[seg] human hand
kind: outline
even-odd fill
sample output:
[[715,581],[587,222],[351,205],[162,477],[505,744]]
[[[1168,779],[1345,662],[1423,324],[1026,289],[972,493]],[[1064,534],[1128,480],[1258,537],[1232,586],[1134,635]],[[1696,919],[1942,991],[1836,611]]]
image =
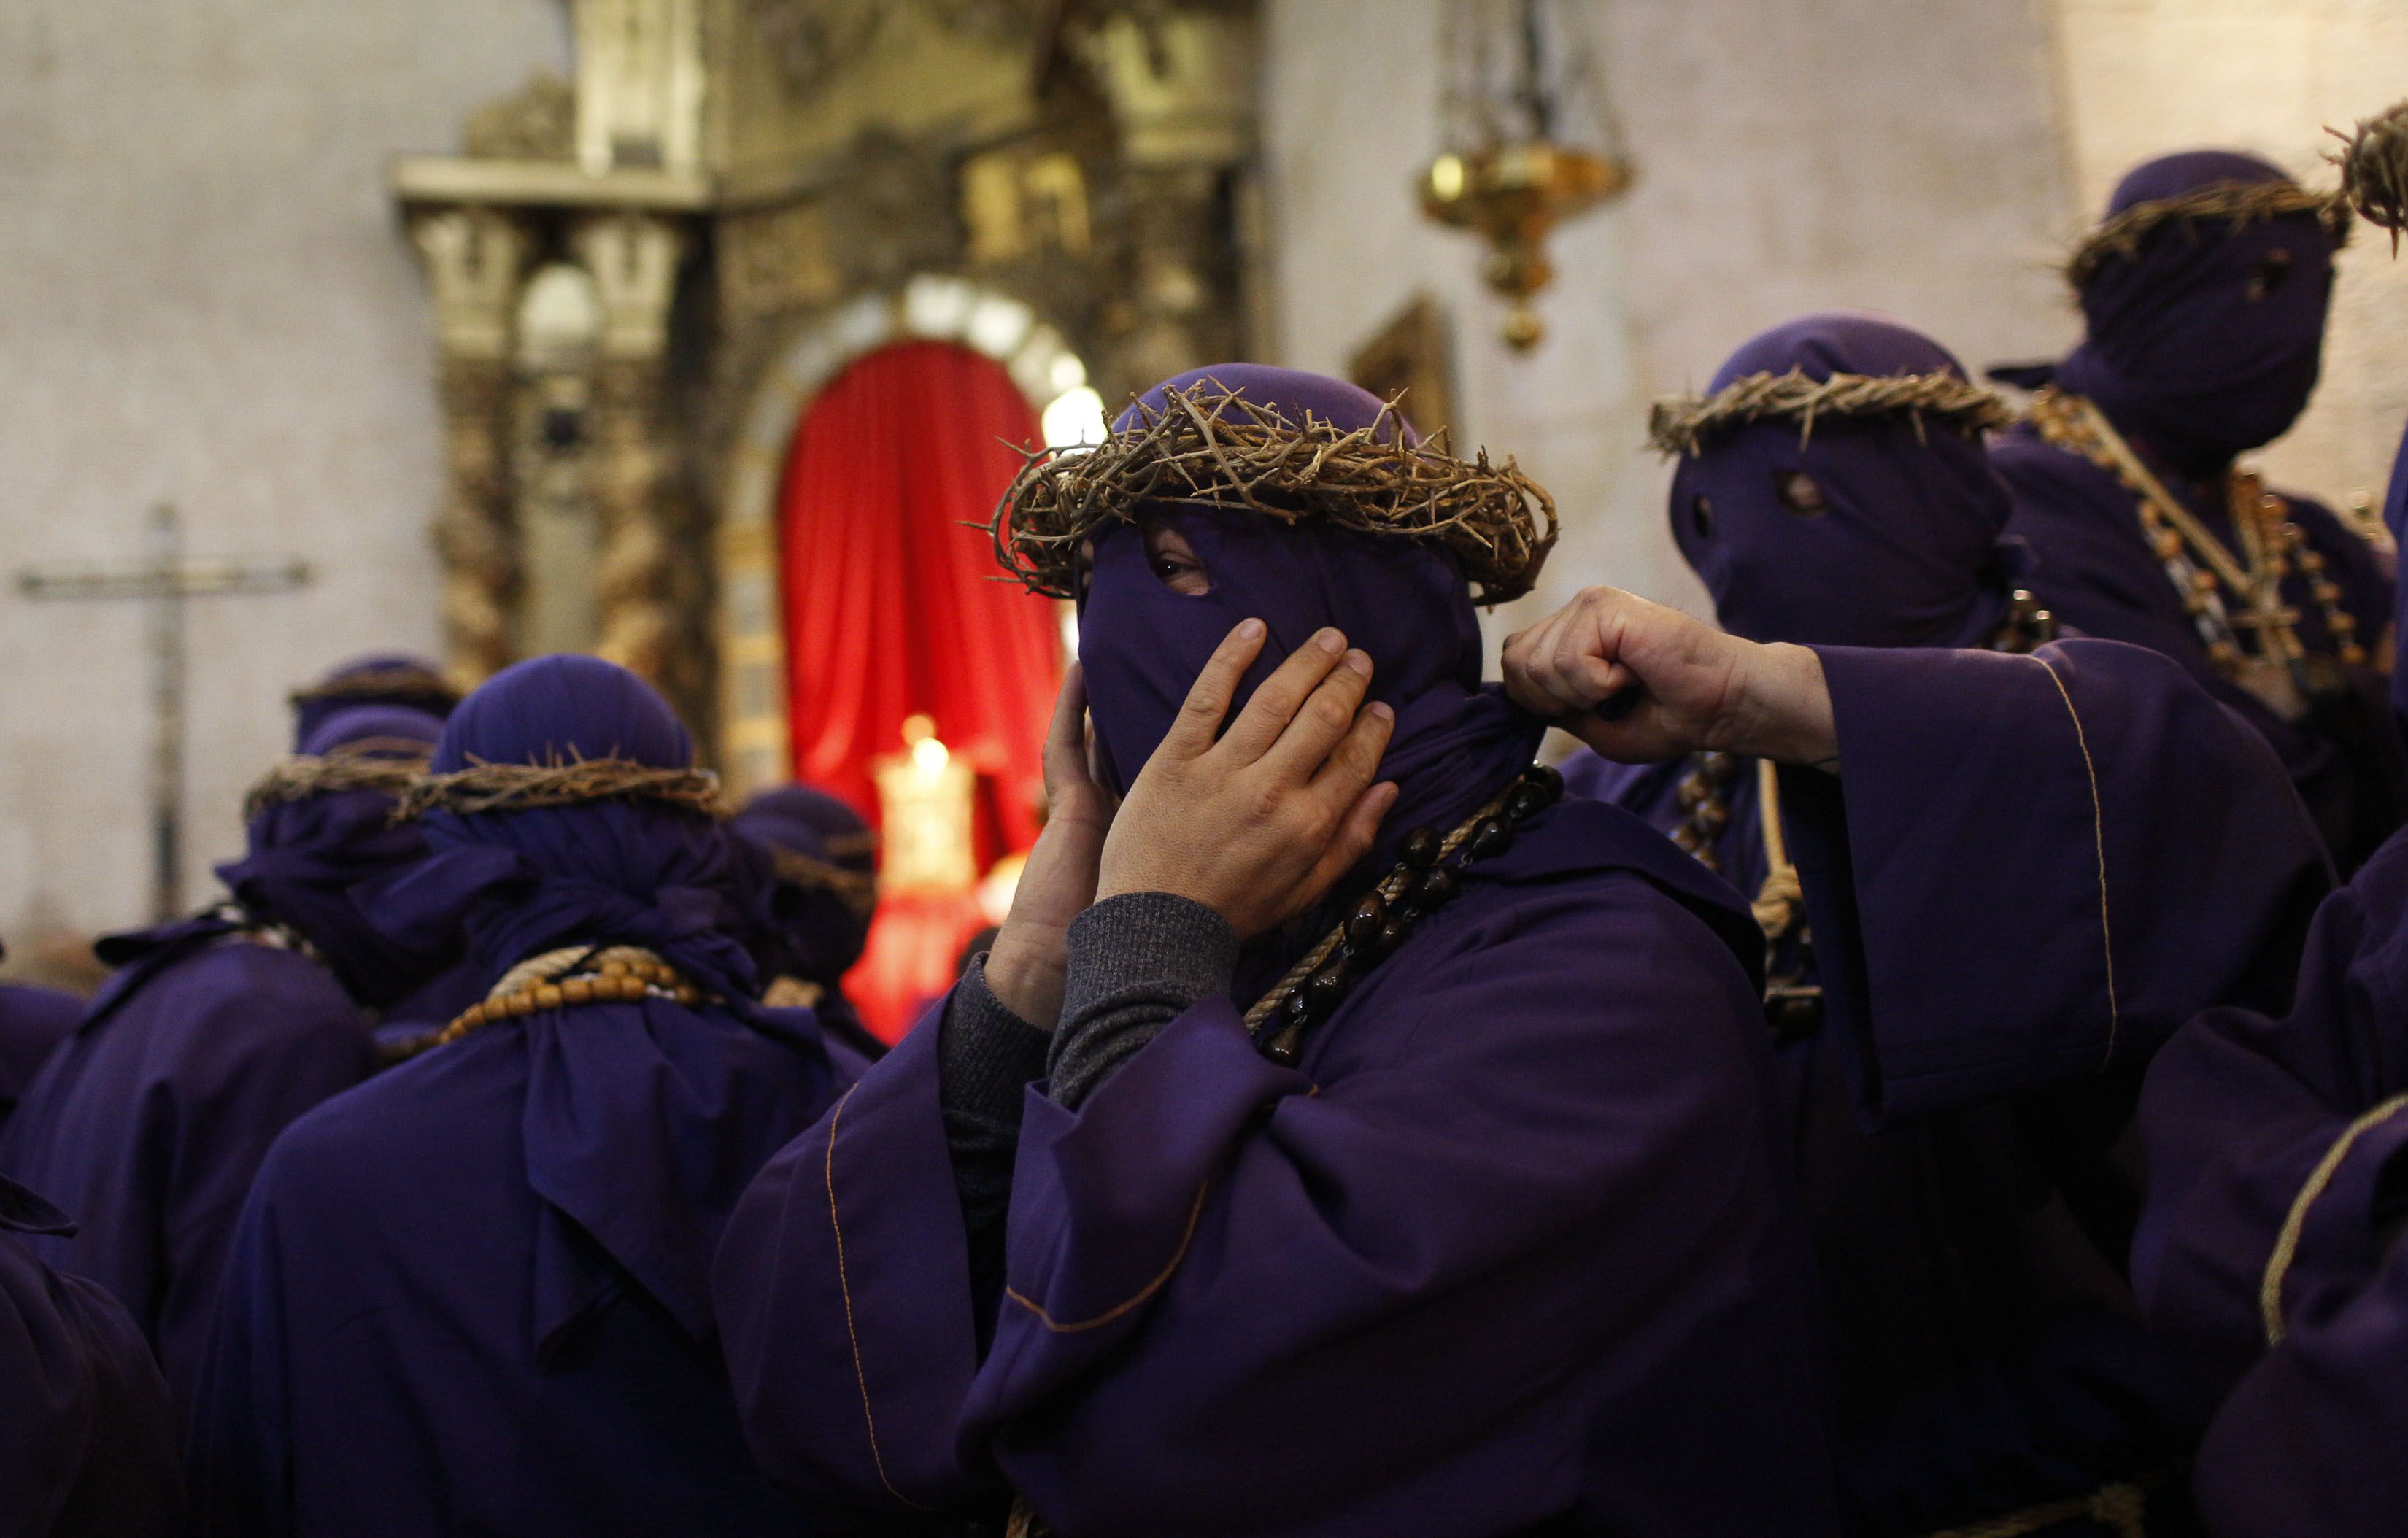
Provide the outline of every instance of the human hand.
[[1171,729],[1134,782],[1103,845],[1096,900],[1135,891],[1164,891],[1189,898],[1221,914],[1242,942],[1305,911],[1368,852],[1398,793],[1394,783],[1371,783],[1393,727],[1393,713],[1384,704],[1361,705],[1370,680],[1371,662],[1333,629],[1322,630],[1264,681],[1225,733],[1220,730],[1240,679],[1262,648],[1266,632],[1261,620],[1248,619],[1225,638],[1196,681]]
[[[1746,642],[1682,613],[1608,587],[1584,589],[1568,606],[1506,641],[1502,669],[1509,697],[1578,736],[1603,756],[1627,762],[1657,762],[1701,750],[1720,750],[1838,770],[1838,748],[1829,694],[1818,657],[1807,648]],[[1631,704],[1609,719],[1597,708],[1634,690]]]
[[1111,796],[1089,774],[1082,671],[1074,662],[1064,676],[1043,756],[1049,815],[1015,888],[1010,909],[988,954],[986,983],[1000,1003],[1021,1018],[1050,1032],[1058,1021],[1067,981],[1067,927],[1095,900],[1099,855],[1114,817]]

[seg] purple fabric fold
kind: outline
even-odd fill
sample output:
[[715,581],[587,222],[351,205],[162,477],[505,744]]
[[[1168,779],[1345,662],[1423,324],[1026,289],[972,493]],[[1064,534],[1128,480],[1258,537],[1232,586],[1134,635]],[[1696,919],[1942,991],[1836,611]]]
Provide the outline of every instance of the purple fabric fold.
[[74,1227],[55,1206],[12,1181],[0,1178],[0,1506],[8,1531],[51,1538],[168,1538],[179,1531],[182,1503],[174,1412],[146,1341],[124,1310],[93,1282],[57,1274],[36,1260],[17,1235],[64,1235]]
[[940,1006],[867,1072],[827,1116],[769,1161],[733,1213],[714,1267],[714,1293],[732,1378],[750,1445],[762,1468],[802,1505],[903,1524],[996,1497],[1000,1488],[985,1449],[961,1438],[957,1414],[980,1362],[968,1250],[939,1104],[937,1058]]
[[[2106,641],[2057,642],[2029,656],[1817,648],[1831,690],[1843,772],[1836,785],[1806,771],[1784,771],[1784,796],[1832,1017],[1863,1054],[1856,1073],[1877,1117],[1908,1119],[2024,1086],[2092,1077],[2145,1058],[2197,1010],[2231,1000],[2281,998],[2305,915],[2329,884],[2329,867],[2297,802],[2262,743],[2152,652]],[[1861,961],[1857,977],[1832,963],[1842,955]]]
[[[2408,834],[2392,841],[2317,912],[2289,1010],[2213,1010],[2192,1022],[2159,1054],[2142,1105],[2152,1187],[2135,1258],[2135,1277],[2153,1327],[2184,1349],[2205,1388],[2224,1397],[2200,1458],[2194,1490],[2214,1531],[2235,1538],[2309,1531],[2346,1538],[2395,1533],[2408,1521],[2408,1479],[2392,1452],[2408,1430],[2401,1365],[2408,1360],[2408,1256],[2396,1238],[2408,1205],[2399,1176],[2408,1159],[2408,1113],[2386,1109],[2408,1087]],[[2285,1337],[2270,1346],[2262,1307],[2274,1249],[2297,1205],[2296,1248],[2275,1298]],[[2306,1198],[2309,1179],[2334,1155],[2320,1195]]]

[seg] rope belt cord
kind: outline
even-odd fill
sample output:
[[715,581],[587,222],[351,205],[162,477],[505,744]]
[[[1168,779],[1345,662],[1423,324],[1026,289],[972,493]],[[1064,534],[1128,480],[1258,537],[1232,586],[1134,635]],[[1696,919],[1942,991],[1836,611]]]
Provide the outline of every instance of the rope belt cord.
[[2287,1332],[2283,1314],[2283,1289],[2300,1242],[2309,1213],[2329,1185],[2357,1140],[2408,1106],[2408,1092],[2389,1098],[2355,1119],[2339,1134],[2303,1183],[2287,1212],[2270,1254],[2259,1293],[2261,1317],[2269,1347],[2281,1345]]
[[2145,1538],[2147,1488],[2149,1481],[2114,1481],[2086,1494],[2039,1504],[1965,1526],[1934,1532],[1928,1538],[2024,1538],[2067,1523],[2085,1519],[2114,1532],[2118,1538]]

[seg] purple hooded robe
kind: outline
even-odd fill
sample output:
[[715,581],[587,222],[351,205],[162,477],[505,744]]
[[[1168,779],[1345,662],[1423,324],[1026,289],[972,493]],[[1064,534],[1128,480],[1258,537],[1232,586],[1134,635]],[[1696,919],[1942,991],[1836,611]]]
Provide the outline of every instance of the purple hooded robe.
[[[2284,434],[2305,406],[2317,377],[2332,279],[2333,239],[2315,216],[2301,212],[2231,229],[2207,221],[2168,221],[2145,235],[2136,256],[2108,255],[2080,292],[2086,339],[2057,365],[1993,372],[2020,384],[2050,383],[2093,401],[2178,498],[2227,548],[2237,548],[2223,477],[2234,458]],[[2030,585],[2059,618],[2087,635],[2143,645],[2179,661],[2211,693],[2249,719],[2277,750],[2344,873],[2379,845],[2408,809],[2398,743],[2383,719],[2381,677],[2366,668],[2343,668],[2340,690],[2291,722],[2217,673],[2137,517],[2135,497],[2111,472],[2045,442],[2028,425],[2000,436],[1993,456],[2016,498],[2012,532],[2028,541],[2039,562]],[[2370,547],[2313,498],[2283,493],[2370,648],[2393,618],[2391,588]],[[2114,192],[2108,213],[2219,183],[2285,180],[2282,171],[2250,155],[2197,150],[2146,162],[2128,175]],[[2336,644],[2296,562],[2282,589],[2307,649],[2329,655]]]
[[[2086,1232],[2074,1205],[2114,1178],[2104,1157],[2119,1118],[2098,1104],[2055,1105],[2034,1091],[1870,1130],[1846,1020],[1770,1009],[1784,1110],[1821,1273],[1833,1352],[1840,1488],[1847,1531],[1870,1535],[1923,1533],[2065,1498],[2180,1458],[2197,1427],[2177,1370],[2143,1339],[2120,1272],[2127,1234]],[[1942,420],[1818,417],[1809,436],[1786,418],[1726,429],[1678,462],[1670,494],[1673,534],[1731,632],[1763,641],[1875,648],[1985,648],[2010,618],[2010,587],[2025,575],[2020,544],[2001,539],[2012,507],[1977,433]],[[1745,343],[1714,375],[1709,392],[1756,374],[1956,375],[1962,366],[1920,334],[1873,316],[1827,313],[1786,323]],[[1569,784],[1627,806],[1670,832],[1693,815],[1679,794],[1696,761],[1623,767],[1584,752],[1565,766]],[[1752,897],[1768,876],[1756,764],[1740,760],[1722,797],[1729,818],[1711,845],[1716,868]],[[1820,982],[1799,922],[1772,943],[1771,972],[1810,988]],[[1815,500],[1784,490],[1799,475],[1813,478]]]
[[[2408,1531],[2408,1470],[2398,1452],[2408,1432],[2408,1249],[2400,1243],[2408,1197],[2408,833],[2395,836],[2318,910],[2289,1009],[2213,1010],[2187,1026],[2159,1055],[2142,1104],[2152,1185],[2134,1268],[2153,1324],[2187,1351],[2207,1388],[2226,1395],[2202,1447],[2194,1487],[2203,1514],[2219,1538],[2270,1538],[2310,1531],[2323,1538],[2374,1538]],[[2408,522],[2408,440],[2403,440],[2386,512],[2396,536]],[[2408,715],[2408,675],[2394,671],[2395,705]]]
[[[43,1260],[108,1286],[149,1336],[180,1407],[189,1410],[228,1243],[253,1174],[278,1133],[301,1112],[366,1077],[371,1068],[369,1008],[404,994],[448,958],[440,948],[400,947],[375,931],[350,897],[352,886],[423,859],[426,845],[416,828],[392,826],[393,797],[366,790],[323,793],[266,807],[251,819],[247,857],[218,868],[233,902],[175,924],[102,939],[96,951],[117,967],[69,1040],[46,1061],[0,1136],[0,1169],[66,1205],[80,1225],[78,1233],[27,1240]],[[372,737],[433,741],[438,725],[419,712],[370,706],[332,717],[306,745],[314,754]]]
[[[728,927],[725,831],[690,807],[621,798],[510,811],[426,814],[427,861],[362,897],[383,925],[405,936],[463,925],[488,984],[523,959],[566,946],[621,942],[651,948],[719,1003],[604,1003],[499,1020],[403,1063],[294,1123],[265,1161],[234,1243],[194,1427],[193,1483],[199,1532],[236,1535],[472,1532],[500,1534],[794,1533],[800,1519],[748,1459],[716,1345],[707,1264],[726,1213],[759,1165],[824,1110],[834,1085],[811,1016],[752,1005],[752,962]],[[591,657],[556,656],[516,664],[479,688],[447,723],[433,768],[613,758],[676,769],[692,763],[691,741],[661,698],[624,669]]]
[[0,1526],[14,1538],[171,1538],[179,1531],[181,1499],[174,1411],[146,1340],[122,1306],[95,1283],[53,1272],[32,1255],[21,1235],[68,1235],[75,1226],[56,1207],[13,1182],[0,1177]]
[[[1329,917],[1246,947],[1233,990],[1187,1007],[1072,1109],[1030,1087],[1011,1189],[1000,1300],[984,1318],[946,1141],[935,1013],[757,1180],[732,1221],[715,1275],[732,1368],[754,1449],[775,1478],[884,1532],[941,1521],[1015,1489],[1065,1534],[1813,1533],[1833,1531],[1809,1259],[1788,1202],[1751,971],[1758,947],[1744,909],[1661,838],[1618,809],[1574,799],[1539,814],[1308,1036],[1297,1068],[1265,1059],[1240,1015]],[[1383,771],[1403,792],[1367,870],[1383,871],[1404,830],[1451,827],[1526,765],[1541,729],[1480,683],[1481,643],[1461,572],[1440,551],[1307,523],[1162,506],[1198,550],[1213,591],[1185,597],[1154,578],[1137,529],[1099,531],[1080,643],[1104,779],[1125,789],[1158,744],[1205,657],[1241,617],[1264,618],[1270,634],[1245,691],[1323,624],[1337,624],[1375,660],[1372,692],[1398,711]],[[1286,371],[1231,365],[1197,372],[1285,412],[1361,426],[1378,404],[1351,386]]]

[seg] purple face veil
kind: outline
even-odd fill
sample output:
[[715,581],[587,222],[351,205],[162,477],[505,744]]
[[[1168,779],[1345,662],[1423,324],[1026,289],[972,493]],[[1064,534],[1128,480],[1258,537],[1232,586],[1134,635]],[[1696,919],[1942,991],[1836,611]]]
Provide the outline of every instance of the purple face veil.
[[[731,830],[766,851],[774,868],[779,851],[867,880],[875,876],[873,839],[866,821],[842,799],[807,786],[789,785],[759,792],[730,822]],[[858,961],[867,938],[869,908],[824,884],[773,874],[767,884],[768,939],[779,954],[775,969],[831,987]]]
[[[1679,462],[1670,491],[1671,530],[1685,558],[1713,595],[1724,628],[1755,640],[1875,647],[1979,645],[2005,616],[2008,580],[2024,555],[2019,544],[2000,544],[2013,506],[1978,434],[1950,420],[1896,413],[1874,418],[1817,417],[1809,434],[1794,418],[1759,420],[1719,432]],[[1837,375],[1965,375],[1950,353],[1914,331],[1870,315],[1822,314],[1789,322],[1747,341],[1714,375],[1710,393],[1750,375],[1801,373],[1819,383]],[[1784,481],[1802,473],[1822,498],[1802,511],[1784,492]]]
[[[399,936],[419,938],[464,928],[470,951],[489,983],[527,956],[570,943],[623,943],[652,948],[704,990],[735,1002],[752,996],[753,962],[723,923],[735,921],[726,835],[709,817],[688,807],[628,798],[497,812],[429,811],[422,818],[432,854],[419,868],[380,888],[373,899],[379,922]],[[621,758],[655,768],[686,768],[693,761],[692,741],[665,701],[628,670],[594,657],[560,654],[520,662],[494,676],[464,701],[444,729],[430,770],[442,775],[477,763],[552,764]]]
[[[2171,219],[2142,236],[2137,255],[2108,254],[2088,278],[2079,296],[2086,325],[2085,340],[2054,371],[2056,384],[2096,402],[2114,422],[2186,473],[2212,474],[2240,453],[2281,436],[2304,408],[2317,380],[2333,275],[2334,238],[2314,214],[2298,212],[2252,221],[2237,229],[2217,218]],[[2114,191],[2108,214],[2223,183],[2289,182],[2283,171],[2254,156],[2226,151],[2194,151],[2153,159],[2131,171]]]
[[[292,925],[320,952],[355,1000],[376,1007],[394,1002],[434,975],[453,954],[448,936],[429,936],[421,943],[401,943],[379,931],[353,899],[353,888],[391,876],[423,861],[428,849],[421,829],[393,823],[395,798],[380,790],[351,790],[322,792],[265,806],[250,819],[245,858],[218,866],[215,873],[247,910]],[[326,717],[302,745],[303,755],[321,758],[342,748],[365,748],[370,756],[410,757],[409,747],[431,748],[441,732],[440,721],[420,711],[387,705],[343,709]],[[393,745],[390,754],[378,752],[380,742]]]
[[[1190,542],[1211,584],[1209,593],[1175,593],[1153,574],[1139,528],[1114,522],[1096,533],[1091,581],[1082,604],[1080,650],[1102,773],[1114,792],[1124,793],[1163,738],[1210,654],[1240,620],[1258,617],[1268,630],[1262,653],[1240,683],[1231,718],[1277,665],[1324,626],[1336,626],[1374,662],[1369,695],[1396,710],[1396,728],[1378,774],[1401,790],[1372,861],[1416,826],[1448,827],[1474,809],[1529,761],[1544,726],[1481,684],[1483,646],[1466,579],[1449,554],[1405,539],[1342,530],[1309,519],[1292,525],[1265,515],[1162,502],[1145,512],[1169,520]],[[1152,390],[1114,425],[1125,431],[1140,407],[1160,410],[1168,392],[1209,380],[1301,424],[1307,415],[1344,431],[1369,426],[1382,411],[1379,399],[1354,386],[1310,373],[1249,364],[1221,364],[1177,376]]]
[[424,713],[441,722],[455,706],[459,698],[433,661],[408,653],[376,653],[351,659],[329,670],[316,683],[294,694],[294,752],[307,752],[305,744],[331,717],[345,710],[373,705],[397,705]]

